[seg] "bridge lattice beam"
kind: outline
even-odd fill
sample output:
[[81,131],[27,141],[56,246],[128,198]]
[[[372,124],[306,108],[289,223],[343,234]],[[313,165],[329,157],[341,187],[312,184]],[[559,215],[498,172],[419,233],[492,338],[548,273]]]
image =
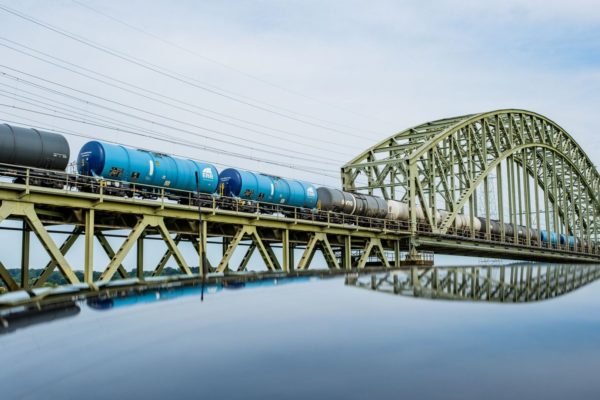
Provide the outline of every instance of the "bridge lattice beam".
[[[501,240],[507,239],[504,223],[526,227],[527,243],[532,244],[531,229],[537,229],[537,243],[542,243],[539,237],[541,229],[551,230],[559,234],[572,235],[587,242],[598,241],[600,208],[600,175],[587,155],[569,134],[557,124],[543,116],[529,111],[508,109],[429,122],[403,131],[370,148],[342,167],[342,182],[345,190],[365,192],[408,203],[412,233],[418,231],[417,207],[422,208],[426,223],[433,233],[447,234],[452,232],[458,213],[467,216],[471,237],[476,235],[474,219],[499,220]],[[490,224],[486,223],[486,236],[490,237]],[[516,241],[517,229],[511,234]],[[448,211],[442,217],[438,210]],[[493,209],[497,210],[495,216],[490,215]]]

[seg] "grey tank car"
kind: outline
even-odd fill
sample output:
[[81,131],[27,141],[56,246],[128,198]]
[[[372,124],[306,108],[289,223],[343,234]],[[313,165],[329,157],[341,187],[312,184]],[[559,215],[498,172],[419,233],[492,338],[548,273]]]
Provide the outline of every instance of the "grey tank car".
[[388,213],[388,206],[386,201],[382,198],[365,194],[347,192],[337,189],[322,187],[317,188],[319,206],[320,210],[338,212],[351,215],[378,218],[385,218]]
[[6,124],[0,124],[0,163],[15,165],[21,165],[36,168],[61,171],[65,169],[69,161],[70,154],[70,150],[68,142],[62,135],[30,128],[26,128],[18,127]]

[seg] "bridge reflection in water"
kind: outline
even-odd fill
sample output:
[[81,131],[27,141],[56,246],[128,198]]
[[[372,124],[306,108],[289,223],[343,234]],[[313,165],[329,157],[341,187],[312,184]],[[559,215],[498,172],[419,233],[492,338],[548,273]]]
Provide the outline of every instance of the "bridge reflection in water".
[[[399,295],[435,299],[515,303],[534,302],[561,296],[588,284],[600,278],[600,265],[561,265],[522,264],[505,266],[445,267],[412,268],[381,274],[346,274],[345,285]],[[225,281],[207,286],[205,290],[196,285],[189,286],[180,284],[155,287],[108,288],[99,293],[84,295],[76,293],[69,295],[48,296],[41,301],[33,301],[22,303],[17,307],[0,310],[0,335],[33,325],[79,315],[82,308],[105,310],[151,303],[191,296],[200,299],[202,293],[211,297],[226,289],[280,286],[286,284],[309,283],[322,277],[266,278],[254,281]]]
[[345,281],[346,285],[404,296],[435,299],[512,303],[534,302],[553,298],[566,294],[590,283],[600,278],[600,265],[555,265],[521,264],[520,265],[496,266],[413,268],[408,270],[367,276],[347,275]]

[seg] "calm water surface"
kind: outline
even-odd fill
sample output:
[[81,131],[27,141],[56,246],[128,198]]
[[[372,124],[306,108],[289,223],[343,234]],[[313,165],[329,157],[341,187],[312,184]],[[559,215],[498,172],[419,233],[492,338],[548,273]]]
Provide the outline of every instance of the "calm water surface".
[[[214,399],[316,398],[365,399],[379,398],[438,399],[599,399],[600,391],[600,282],[596,281],[564,296],[544,301],[521,304],[501,304],[424,299],[392,295],[345,285],[342,278],[239,289],[212,289],[201,303],[198,291],[164,301],[145,301],[142,297],[114,302],[112,309],[98,310],[81,301],[79,313],[0,335],[0,399],[112,399],[123,398]],[[148,294],[145,300],[156,298],[157,294]]]

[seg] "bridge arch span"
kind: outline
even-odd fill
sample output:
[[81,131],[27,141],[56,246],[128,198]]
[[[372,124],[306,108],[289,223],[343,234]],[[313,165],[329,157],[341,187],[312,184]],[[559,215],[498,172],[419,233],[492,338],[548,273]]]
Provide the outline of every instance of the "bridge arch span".
[[[504,223],[527,227],[527,242],[531,243],[530,232],[550,230],[559,234],[572,235],[583,240],[598,240],[598,230],[600,175],[591,160],[573,138],[555,122],[535,112],[515,109],[505,109],[432,121],[410,128],[390,137],[370,148],[342,167],[343,186],[346,190],[363,191],[408,203],[413,231],[419,226],[416,209],[421,206],[427,224],[434,233],[444,234],[451,231],[458,215],[464,215],[475,236],[475,218],[499,222],[504,236]],[[439,210],[445,211],[440,218]],[[486,223],[487,236],[490,228]]]

